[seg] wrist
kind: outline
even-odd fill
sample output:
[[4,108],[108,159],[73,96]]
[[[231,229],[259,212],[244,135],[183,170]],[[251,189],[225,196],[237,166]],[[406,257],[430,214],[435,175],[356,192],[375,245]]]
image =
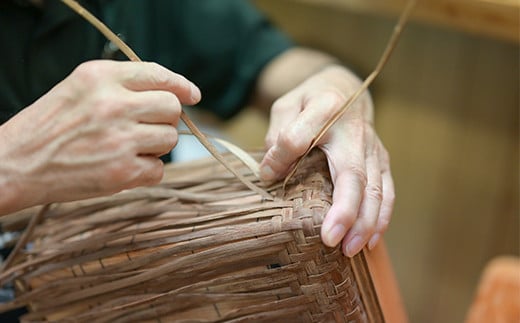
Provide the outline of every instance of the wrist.
[[[344,95],[347,101],[352,96],[360,89],[363,83],[359,77],[347,68],[339,64],[331,64],[318,73],[320,77],[328,83],[333,85],[337,89]],[[355,113],[356,112],[368,123],[373,124],[374,116],[374,111],[373,102],[369,91],[365,90],[356,100],[349,110]]]
[[303,47],[294,47],[279,55],[269,62],[263,69],[258,77],[253,97],[253,104],[263,106],[268,111],[274,101],[283,96],[320,71],[325,67],[337,63],[337,59],[323,52]]

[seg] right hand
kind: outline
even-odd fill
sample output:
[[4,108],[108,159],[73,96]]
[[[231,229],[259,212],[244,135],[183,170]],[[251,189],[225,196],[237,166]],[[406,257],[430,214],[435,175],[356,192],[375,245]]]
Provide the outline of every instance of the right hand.
[[43,96],[0,127],[0,215],[34,205],[108,195],[133,187],[158,183],[163,176],[163,165],[159,157],[168,152],[176,145],[178,137],[176,129],[181,111],[181,104],[192,105],[197,103],[201,96],[199,89],[185,78],[155,63],[137,62],[91,61],[80,65],[65,79]]

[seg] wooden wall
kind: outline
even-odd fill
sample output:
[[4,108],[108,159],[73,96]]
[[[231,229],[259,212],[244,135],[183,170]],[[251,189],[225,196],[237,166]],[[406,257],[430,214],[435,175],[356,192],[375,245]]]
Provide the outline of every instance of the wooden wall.
[[[413,22],[405,31],[392,59],[371,90],[377,107],[376,126],[391,155],[397,195],[394,217],[386,239],[411,322],[462,322],[472,298],[481,271],[488,260],[498,254],[519,254],[519,142],[519,47],[517,43],[468,34],[454,30]],[[360,75],[365,76],[372,70],[390,35],[395,19],[323,6],[317,1],[309,3],[291,0],[256,0],[257,5],[270,15],[275,22],[302,44],[326,50],[340,58]],[[250,111],[240,116],[237,121],[225,126],[228,132],[242,146],[262,145],[264,128],[259,121],[259,115]]]

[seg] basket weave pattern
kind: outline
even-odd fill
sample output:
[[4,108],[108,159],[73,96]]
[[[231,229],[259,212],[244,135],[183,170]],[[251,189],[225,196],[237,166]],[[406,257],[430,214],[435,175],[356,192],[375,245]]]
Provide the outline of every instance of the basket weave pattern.
[[[342,255],[340,249],[323,246],[319,235],[321,223],[331,203],[332,186],[326,160],[320,151],[310,155],[284,190],[278,185],[270,188],[275,201],[265,201],[245,187],[213,160],[206,160],[193,163],[168,165],[163,182],[156,187],[133,189],[113,196],[57,205],[48,212],[31,237],[32,248],[17,258],[13,271],[20,293],[12,306],[29,303],[30,313],[24,317],[24,321],[61,320],[108,322],[144,321],[225,322],[372,322],[377,315],[367,313],[367,295],[360,287],[350,259]],[[245,176],[253,177],[242,167]]]

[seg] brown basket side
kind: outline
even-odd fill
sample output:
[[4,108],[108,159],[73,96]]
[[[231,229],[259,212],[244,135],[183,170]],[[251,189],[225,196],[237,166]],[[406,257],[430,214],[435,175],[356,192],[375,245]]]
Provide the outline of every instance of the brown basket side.
[[13,305],[30,304],[31,312],[24,317],[26,321],[74,319],[79,322],[183,321],[196,322],[286,321],[290,319],[302,322],[384,322],[376,290],[372,283],[367,261],[363,253],[351,259],[344,257],[338,248],[329,248],[323,245],[319,235],[321,223],[331,203],[332,186],[326,161],[322,153],[318,151],[308,157],[284,191],[280,186],[271,188],[276,201],[264,201],[222,170],[221,166],[211,161],[169,166],[162,184],[157,187],[132,190],[110,197],[59,205],[50,210],[31,238],[35,246],[19,260],[16,268],[18,285],[23,289]]

